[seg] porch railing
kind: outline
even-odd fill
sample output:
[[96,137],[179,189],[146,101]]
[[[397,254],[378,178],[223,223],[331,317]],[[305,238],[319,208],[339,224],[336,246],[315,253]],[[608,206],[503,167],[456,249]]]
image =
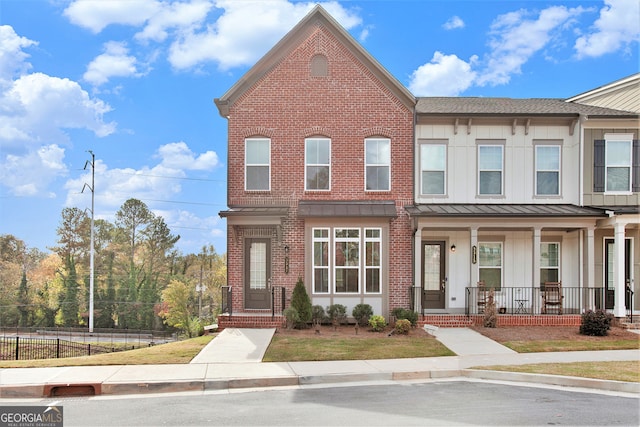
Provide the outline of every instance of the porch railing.
[[[286,288],[281,286],[273,286],[270,288],[272,319],[276,314],[281,315],[286,307]],[[233,315],[232,296],[232,286],[223,286],[221,289],[222,296],[221,301],[221,312],[224,314]]]
[[[561,304],[545,307],[543,302],[545,294],[544,286],[540,287],[503,287],[495,289],[494,298],[497,310],[502,314],[524,315],[557,314],[580,314],[586,310],[613,308],[609,305],[613,300],[612,291],[604,288],[562,287],[562,300]],[[484,313],[483,298],[476,287],[467,287],[465,294],[465,314],[469,315]]]

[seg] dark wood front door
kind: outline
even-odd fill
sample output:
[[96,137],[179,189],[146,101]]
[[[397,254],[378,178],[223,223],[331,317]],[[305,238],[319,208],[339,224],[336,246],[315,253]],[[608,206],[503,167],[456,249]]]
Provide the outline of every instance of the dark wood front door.
[[250,238],[245,240],[245,285],[244,283],[245,305],[245,309],[268,309],[271,307],[269,283],[271,276],[271,240],[267,238]]
[[422,266],[423,273],[422,282],[423,296],[422,305],[423,309],[445,309],[446,282],[445,277],[445,241],[428,241],[423,243]]

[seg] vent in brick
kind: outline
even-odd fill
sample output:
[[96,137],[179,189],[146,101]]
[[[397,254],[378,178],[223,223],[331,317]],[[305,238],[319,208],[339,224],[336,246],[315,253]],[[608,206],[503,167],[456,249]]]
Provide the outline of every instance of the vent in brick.
[[312,57],[310,66],[311,70],[311,77],[326,77],[328,74],[328,63],[327,59],[324,55],[318,54]]

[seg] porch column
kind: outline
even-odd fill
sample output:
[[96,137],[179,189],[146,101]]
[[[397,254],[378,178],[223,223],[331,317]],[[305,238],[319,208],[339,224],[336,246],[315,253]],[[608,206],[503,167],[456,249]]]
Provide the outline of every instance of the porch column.
[[595,248],[594,227],[589,227],[584,230],[585,237],[584,248],[584,265],[583,274],[584,274],[582,286],[584,288],[595,288]]
[[416,311],[423,315],[423,307],[421,306],[422,294],[422,273],[421,269],[422,261],[422,227],[419,223],[414,235],[414,279],[415,281],[413,291],[414,300],[413,303]]
[[625,306],[625,227],[624,223],[616,222],[614,226],[614,249],[613,272],[613,277],[615,290],[614,315],[617,318],[625,317],[626,313]]
[[536,227],[533,229],[533,233],[532,246],[533,244],[532,253],[532,270],[533,268],[532,275],[533,281],[531,286],[536,288],[540,287],[540,263],[541,229],[540,227]]
[[[478,228],[473,226],[470,230],[471,253],[472,261],[470,265],[470,282],[469,286],[476,286],[479,279],[479,271],[477,267],[478,257]],[[474,259],[473,250],[474,246],[476,248],[475,255],[475,261]]]

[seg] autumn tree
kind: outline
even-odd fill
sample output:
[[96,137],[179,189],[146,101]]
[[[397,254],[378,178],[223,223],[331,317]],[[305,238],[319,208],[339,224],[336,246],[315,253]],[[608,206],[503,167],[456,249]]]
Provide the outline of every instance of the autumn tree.
[[186,281],[176,279],[172,279],[167,287],[162,293],[162,304],[163,310],[159,313],[167,325],[181,330],[186,336],[190,338],[199,334],[201,325],[198,319],[195,315],[195,287]]

